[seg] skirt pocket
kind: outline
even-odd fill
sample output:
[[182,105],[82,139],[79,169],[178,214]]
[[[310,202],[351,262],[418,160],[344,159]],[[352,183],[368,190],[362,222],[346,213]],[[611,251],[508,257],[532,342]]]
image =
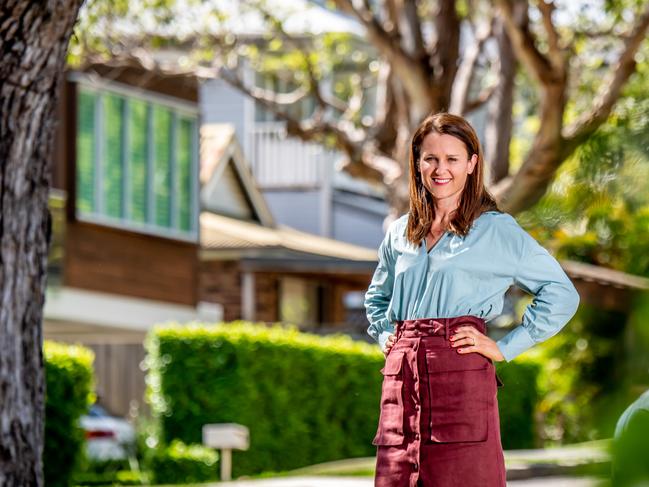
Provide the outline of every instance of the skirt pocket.
[[428,371],[428,384],[430,403],[430,441],[442,443],[455,442],[479,442],[488,440],[488,412],[493,403],[492,397],[495,393],[494,369],[489,359],[480,354],[475,353],[459,356],[453,348],[452,350],[431,351],[426,354],[426,363]]
[[398,445],[403,443],[404,439],[404,433],[403,374],[402,365],[405,352],[391,351],[386,358],[385,366],[380,370],[383,375],[382,390],[380,405],[380,414],[378,428],[375,436],[371,443],[374,445]]

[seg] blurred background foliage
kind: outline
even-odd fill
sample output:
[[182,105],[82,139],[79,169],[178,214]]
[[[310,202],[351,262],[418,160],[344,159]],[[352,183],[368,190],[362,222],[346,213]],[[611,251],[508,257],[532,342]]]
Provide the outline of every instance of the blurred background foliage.
[[[599,265],[634,274],[649,277],[649,190],[649,100],[646,95],[649,84],[649,65],[645,62],[638,65],[638,71],[631,79],[625,90],[625,95],[616,106],[612,117],[567,160],[550,189],[536,206],[518,215],[517,219],[540,241],[553,249],[557,257]],[[522,132],[534,121],[523,117]]]
[[[517,215],[517,220],[558,258],[585,262],[649,278],[649,121],[649,100],[647,96],[649,80],[648,48],[637,55],[638,67],[609,120],[565,162],[547,193],[533,208]],[[637,295],[628,313],[605,311],[582,302],[576,315],[558,335],[527,352],[524,359],[542,365],[538,380],[539,400],[536,407],[537,430],[543,447],[612,437],[619,414],[649,386],[649,295],[642,293]],[[536,131],[537,117],[527,104],[517,103],[514,112],[519,122],[516,136],[511,147],[512,162],[520,161],[529,147],[530,135]],[[581,104],[592,101],[593,93],[583,92]],[[516,83],[522,85],[530,81],[523,72]],[[530,300],[522,300],[518,306],[522,309]]]

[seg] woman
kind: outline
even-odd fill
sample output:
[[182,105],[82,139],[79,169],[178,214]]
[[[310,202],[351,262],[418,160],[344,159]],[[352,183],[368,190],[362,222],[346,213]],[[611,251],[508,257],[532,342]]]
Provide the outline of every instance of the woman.
[[[504,459],[500,436],[497,389],[502,383],[495,373],[494,361],[510,361],[526,350],[556,334],[574,316],[580,300],[577,291],[556,260],[508,214],[500,211],[483,184],[483,153],[474,129],[462,117],[440,112],[425,119],[414,133],[410,148],[410,211],[391,223],[379,249],[379,261],[364,299],[371,334],[385,354],[379,425],[372,443],[377,446],[375,487],[425,486],[436,487],[463,486],[498,487],[506,485]],[[524,312],[522,323],[496,342],[487,336],[485,323],[502,313],[505,291],[514,284],[535,296]]]

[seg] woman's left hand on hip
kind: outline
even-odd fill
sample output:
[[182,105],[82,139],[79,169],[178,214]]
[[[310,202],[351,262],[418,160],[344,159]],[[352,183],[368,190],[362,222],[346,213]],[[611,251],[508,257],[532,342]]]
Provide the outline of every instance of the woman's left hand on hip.
[[469,326],[462,326],[455,329],[454,334],[449,337],[452,347],[457,347],[458,353],[464,354],[477,352],[495,361],[501,361],[505,359],[500,351],[495,341],[479,331],[475,327]]

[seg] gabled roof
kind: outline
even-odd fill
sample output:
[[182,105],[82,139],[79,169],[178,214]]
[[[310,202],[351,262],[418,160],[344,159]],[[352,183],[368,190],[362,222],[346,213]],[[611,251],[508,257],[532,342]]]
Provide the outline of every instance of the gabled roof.
[[244,158],[242,150],[236,138],[234,126],[230,124],[203,124],[200,130],[201,143],[200,148],[200,180],[201,186],[200,197],[202,209],[212,212],[242,220],[258,223],[266,227],[275,227],[275,222],[263,196],[256,183],[247,163]]

